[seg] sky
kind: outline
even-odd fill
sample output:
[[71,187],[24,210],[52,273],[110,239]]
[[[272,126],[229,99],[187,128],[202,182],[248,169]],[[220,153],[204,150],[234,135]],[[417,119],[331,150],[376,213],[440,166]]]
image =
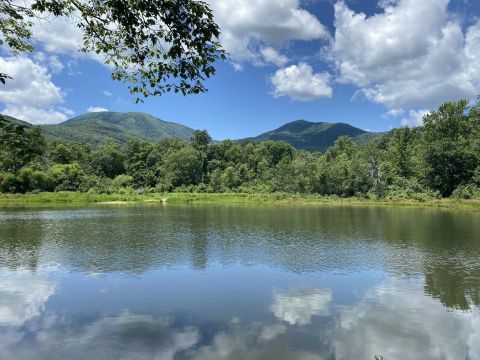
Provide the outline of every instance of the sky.
[[146,112],[166,121],[176,122],[198,129],[205,129],[217,140],[254,136],[298,119],[311,121],[344,122],[369,131],[385,131],[394,127],[421,125],[421,117],[444,102],[464,98],[474,100],[480,93],[480,0],[207,0],[222,31],[220,41],[229,54],[228,61],[217,64],[217,74],[206,82],[208,93],[184,97],[178,94],[170,94],[148,99],[137,105],[124,85],[111,79],[111,73],[98,56],[77,52],[82,43],[82,33],[70,19],[54,18],[34,23],[35,52],[15,57],[0,49],[0,70],[15,78],[0,88],[0,112],[35,124],[58,123],[90,111]]

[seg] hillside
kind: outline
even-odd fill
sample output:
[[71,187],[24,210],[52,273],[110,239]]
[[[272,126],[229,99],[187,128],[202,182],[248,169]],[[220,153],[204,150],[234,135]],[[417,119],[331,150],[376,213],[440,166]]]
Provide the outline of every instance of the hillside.
[[[65,140],[89,143],[96,146],[110,139],[120,144],[124,144],[131,139],[135,139],[156,142],[165,138],[176,138],[188,140],[192,134],[194,130],[186,126],[158,119],[149,114],[134,112],[129,113],[109,112],[98,112],[85,114],[55,125],[39,125],[48,140]],[[337,138],[344,135],[350,136],[356,143],[360,145],[370,141],[384,134],[365,131],[344,123],[310,122],[303,120],[298,120],[286,124],[274,130],[253,137],[237,140],[241,142],[246,141],[260,142],[267,140],[284,140],[298,149],[313,151],[325,151],[328,147],[332,146]],[[28,124],[19,120],[5,116],[8,120]]]
[[22,124],[20,125],[28,126],[26,127],[32,126],[30,123],[23,121],[7,115],[1,114],[0,113],[0,118],[6,122],[6,124],[13,123]]
[[332,146],[337,138],[344,135],[350,136],[356,143],[360,145],[372,140],[384,134],[378,133],[368,132],[344,123],[332,123],[322,122],[316,123],[303,120],[298,120],[286,124],[276,129],[259,135],[255,137],[247,138],[238,141],[250,141],[259,142],[267,140],[282,140],[289,143],[298,149],[313,151],[325,151],[328,147]]
[[137,139],[155,142],[165,138],[177,138],[188,140],[194,130],[188,127],[179,124],[163,121],[145,113],[132,112],[128,113],[110,112],[99,112],[95,113],[88,113],[56,125],[41,125],[41,129],[48,139],[53,139],[75,141],[90,143],[95,146],[104,142],[109,139],[121,144],[125,143],[131,139]]

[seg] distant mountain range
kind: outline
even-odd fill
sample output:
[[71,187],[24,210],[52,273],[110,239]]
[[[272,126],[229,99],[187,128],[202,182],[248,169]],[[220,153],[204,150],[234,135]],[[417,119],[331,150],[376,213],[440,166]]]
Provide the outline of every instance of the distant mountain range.
[[259,142],[267,140],[282,140],[296,147],[294,148],[312,151],[323,151],[332,146],[337,138],[345,135],[351,137],[357,144],[361,145],[370,141],[384,134],[382,133],[369,132],[344,123],[336,123],[320,122],[316,123],[303,120],[298,120],[286,124],[276,129],[259,135],[255,137],[243,139],[238,141],[249,141]]
[[[110,112],[98,112],[85,114],[55,125],[40,125],[42,130],[47,139],[54,140],[65,140],[89,143],[96,146],[110,139],[122,145],[131,139],[143,140],[155,142],[167,138],[176,138],[188,140],[194,131],[192,128],[176,123],[163,121],[148,114],[135,112],[128,113]],[[344,135],[350,136],[356,143],[363,144],[384,134],[368,132],[344,123],[310,122],[303,120],[298,120],[286,124],[276,129],[254,137],[236,140],[241,142],[246,141],[260,142],[266,140],[282,140],[288,142],[296,148],[313,151],[323,151],[332,146],[337,138]],[[9,121],[21,121],[5,116]]]
[[179,138],[187,141],[195,130],[180,124],[164,121],[145,113],[129,112],[131,113],[107,112],[94,112],[85,114],[55,125],[41,125],[42,130],[46,137],[50,139],[61,140],[66,140],[90,143],[95,146],[104,142],[109,139],[121,144],[125,143],[131,139],[143,140],[155,142],[165,138]]

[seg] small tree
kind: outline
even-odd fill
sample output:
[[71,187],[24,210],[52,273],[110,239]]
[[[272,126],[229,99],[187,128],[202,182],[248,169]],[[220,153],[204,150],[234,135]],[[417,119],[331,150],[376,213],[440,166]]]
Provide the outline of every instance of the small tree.
[[212,138],[206,130],[196,130],[192,135],[190,138],[190,141],[193,147],[198,150],[204,152],[206,152],[208,145],[212,142]]

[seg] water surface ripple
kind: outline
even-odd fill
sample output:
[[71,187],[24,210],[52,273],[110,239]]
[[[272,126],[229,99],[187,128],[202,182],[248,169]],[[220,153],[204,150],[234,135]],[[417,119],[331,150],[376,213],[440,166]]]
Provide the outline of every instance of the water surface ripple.
[[373,359],[376,353],[388,359],[480,359],[480,212],[408,208],[221,205],[169,205],[95,206],[83,208],[0,209],[0,359],[166,359],[170,360],[195,359],[289,359],[297,360],[338,359]]

